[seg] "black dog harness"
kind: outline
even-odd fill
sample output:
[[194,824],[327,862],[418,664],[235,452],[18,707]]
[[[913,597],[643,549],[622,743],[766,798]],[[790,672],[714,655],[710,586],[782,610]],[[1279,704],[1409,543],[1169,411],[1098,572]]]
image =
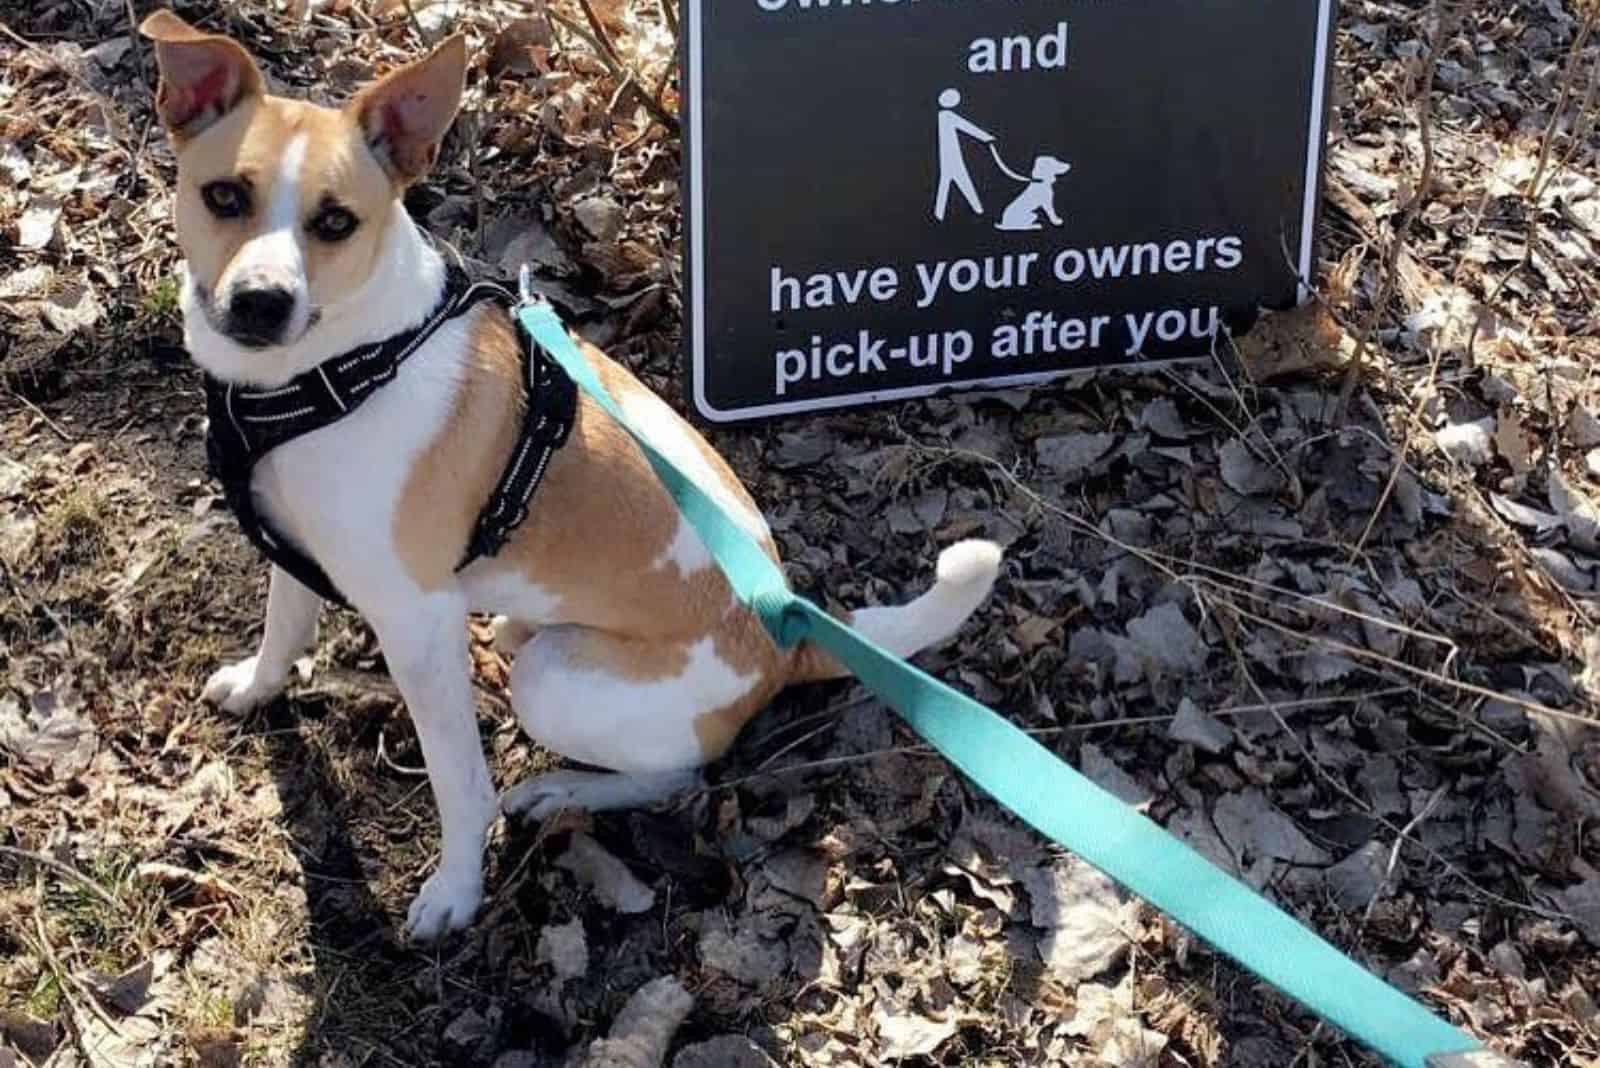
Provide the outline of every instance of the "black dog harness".
[[[348,603],[317,562],[274,529],[256,508],[251,490],[253,468],[268,452],[290,440],[332,424],[353,411],[395,377],[402,363],[422,346],[440,326],[488,300],[515,307],[519,299],[507,289],[491,283],[471,283],[463,271],[450,266],[440,303],[420,326],[329,360],[276,389],[256,391],[207,376],[204,383],[208,415],[207,454],[211,474],[220,481],[228,504],[249,540],[270,560],[327,601]],[[515,331],[521,342],[526,406],[519,439],[493,491],[480,512],[457,571],[483,556],[494,556],[523,521],[553,455],[570,433],[576,410],[576,385],[524,330]]]

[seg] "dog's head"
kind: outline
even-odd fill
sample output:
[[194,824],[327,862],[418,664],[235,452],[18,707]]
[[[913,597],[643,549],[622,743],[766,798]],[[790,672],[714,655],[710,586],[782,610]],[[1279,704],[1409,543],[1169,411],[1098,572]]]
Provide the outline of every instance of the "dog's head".
[[1032,178],[1036,181],[1051,183],[1057,178],[1069,172],[1071,165],[1050,155],[1042,155],[1035,158],[1031,174]]
[[282,377],[274,363],[316,329],[324,314],[361,293],[378,266],[385,233],[403,211],[398,203],[405,187],[426,173],[459,106],[467,64],[464,38],[452,36],[424,58],[366,87],[341,109],[268,95],[261,73],[243,47],[228,37],[200,32],[169,11],[157,11],[142,22],[140,32],[154,42],[161,79],[155,103],[177,154],[178,172],[174,211],[177,236],[187,264],[185,314],[203,316],[209,342],[227,349],[221,360],[244,377],[265,380]]

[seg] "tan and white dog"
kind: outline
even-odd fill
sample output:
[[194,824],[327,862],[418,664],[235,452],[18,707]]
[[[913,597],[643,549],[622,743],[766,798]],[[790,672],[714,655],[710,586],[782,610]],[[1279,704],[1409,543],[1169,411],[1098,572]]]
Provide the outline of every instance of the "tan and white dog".
[[[465,615],[491,612],[515,659],[511,677],[515,712],[529,736],[559,755],[609,771],[545,773],[511,790],[499,802],[507,813],[535,817],[568,805],[598,810],[651,803],[695,782],[698,767],[722,754],[745,723],[788,683],[839,676],[838,666],[810,644],[783,652],[740,604],[630,438],[585,397],[525,521],[501,552],[456,570],[474,523],[517,438],[524,399],[517,339],[504,308],[483,305],[441,327],[370,400],[337,422],[279,446],[258,463],[251,487],[255,507],[317,562],[372,625],[415,724],[440,814],[442,859],[408,910],[408,934],[423,941],[470,923],[480,901],[482,848],[498,808],[473,716]],[[427,171],[459,105],[468,59],[460,36],[370,86],[338,110],[270,95],[245,49],[162,10],[140,26],[155,43],[161,80],[156,104],[178,155],[175,226],[186,262],[181,287],[186,344],[195,361],[219,380],[272,389],[358,346],[416,328],[440,299],[446,266],[401,206],[402,191]],[[857,610],[852,622],[876,641],[905,656],[948,638],[988,595],[998,571],[999,549],[974,540],[944,550],[933,587],[908,605]],[[294,660],[315,641],[320,599],[282,569],[274,566],[258,654],[215,672],[203,698],[238,713],[282,692]],[[732,471],[694,429],[620,366],[589,346],[584,351],[610,392],[659,447],[719,500],[777,557],[767,525]]]

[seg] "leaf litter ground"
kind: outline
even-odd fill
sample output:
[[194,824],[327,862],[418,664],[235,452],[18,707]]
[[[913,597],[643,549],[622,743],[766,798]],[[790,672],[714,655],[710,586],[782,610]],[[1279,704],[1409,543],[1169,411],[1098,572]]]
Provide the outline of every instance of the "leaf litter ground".
[[[240,723],[198,705],[199,680],[258,633],[265,580],[204,476],[198,377],[180,352],[168,211],[172,160],[150,112],[151,55],[129,30],[147,2],[41,0],[0,17],[0,1017],[0,1065],[677,1065],[1337,1065],[1375,1062],[1085,866],[1018,827],[849,683],[793,691],[759,719],[701,792],[663,810],[506,828],[488,851],[488,903],[473,930],[431,951],[398,940],[399,917],[430,865],[437,832],[416,743],[371,634],[355,616],[328,613],[322,646],[288,699]],[[923,663],[1011,716],[1097,780],[1462,1026],[1536,1065],[1600,1064],[1600,737],[1594,732],[1593,607],[1600,570],[1600,392],[1594,380],[1600,199],[1593,13],[1562,2],[1472,4],[1434,53],[1433,7],[1356,0],[1343,6],[1319,303],[1271,318],[1204,367],[824,416],[711,435],[768,510],[796,587],[840,606],[894,601],[923,583],[938,545],[976,534],[1008,545],[1006,579],[958,641]],[[528,261],[583,331],[680,404],[675,10],[642,1],[295,3],[178,7],[248,42],[279,91],[337,98],[453,27],[479,45],[469,104],[432,179],[407,198],[414,215],[492,270]],[[505,668],[476,621],[474,652],[482,734],[502,785],[548,762],[519,735],[504,698]],[[1359,350],[1364,366],[1339,417],[1340,376]],[[1432,65],[1428,134],[1416,100]],[[1431,154],[1428,195],[1411,198]]]

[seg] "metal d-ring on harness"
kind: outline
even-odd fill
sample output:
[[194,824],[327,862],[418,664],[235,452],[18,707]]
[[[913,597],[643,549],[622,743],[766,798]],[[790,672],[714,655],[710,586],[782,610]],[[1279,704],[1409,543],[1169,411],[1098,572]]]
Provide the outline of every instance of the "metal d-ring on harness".
[[[463,270],[450,266],[440,302],[419,327],[330,359],[275,390],[253,390],[206,376],[204,385],[209,423],[207,438],[208,464],[246,536],[267,558],[326,600],[345,605],[345,598],[318,563],[270,524],[256,508],[250,486],[254,467],[271,450],[293,439],[329,425],[352,412],[396,376],[400,368],[443,324],[490,300],[512,309],[523,301],[503,286],[492,283],[472,283]],[[484,503],[457,569],[497,552],[526,517],[532,499],[554,453],[565,442],[574,421],[577,387],[524,332],[518,330],[527,403],[518,442],[488,500]]]

